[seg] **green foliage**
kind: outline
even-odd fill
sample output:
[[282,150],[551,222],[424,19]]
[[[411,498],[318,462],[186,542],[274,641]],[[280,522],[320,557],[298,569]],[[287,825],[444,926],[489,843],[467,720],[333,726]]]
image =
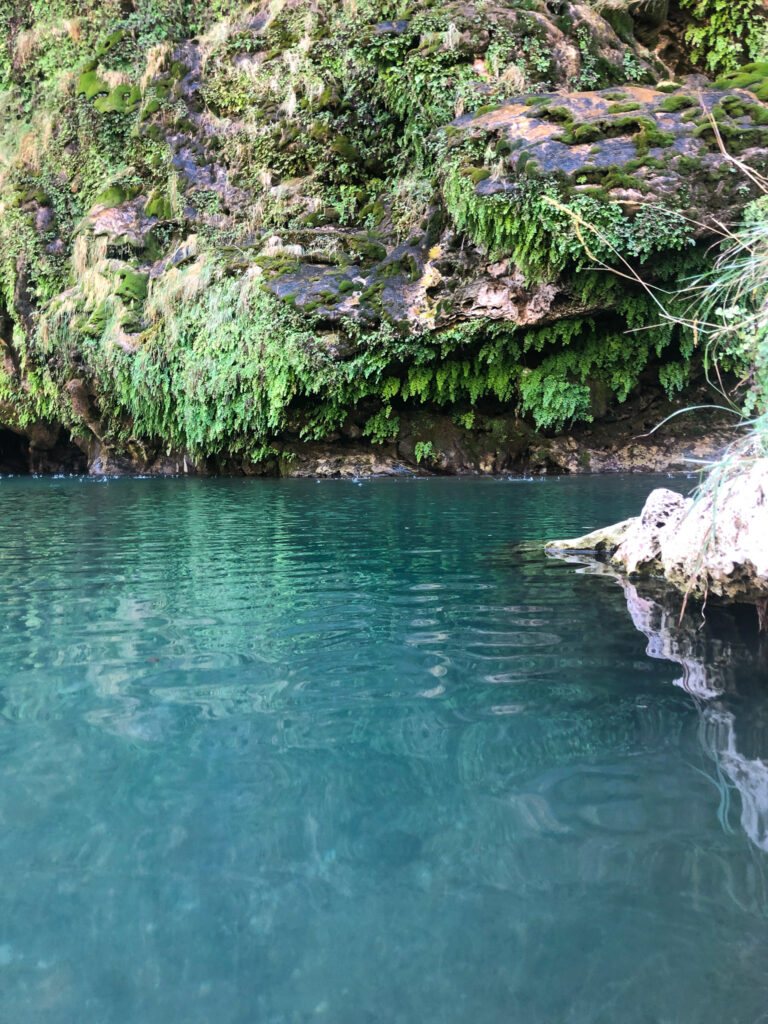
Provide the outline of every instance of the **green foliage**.
[[423,461],[429,461],[435,457],[435,451],[433,443],[430,441],[417,441],[414,446],[414,454],[418,465]]
[[[669,391],[682,385],[690,356],[682,331],[626,334],[655,316],[647,301],[588,271],[596,257],[614,265],[618,254],[641,265],[660,253],[671,277],[690,249],[690,231],[676,212],[656,205],[627,218],[619,205],[526,174],[510,194],[480,195],[475,186],[495,180],[492,164],[509,152],[455,154],[456,118],[466,112],[492,109],[523,92],[564,86],[538,2],[477,5],[358,0],[356,8],[329,0],[268,5],[259,29],[245,0],[103,0],[32,0],[0,10],[0,88],[3,94],[0,254],[1,307],[13,320],[13,348],[20,370],[0,373],[0,396],[21,420],[56,420],[77,429],[63,386],[75,376],[87,379],[112,445],[155,444],[205,455],[240,453],[256,459],[270,451],[279,435],[325,437],[357,409],[373,442],[396,436],[402,409],[419,405],[455,411],[469,429],[481,402],[502,405],[551,430],[591,415],[595,380],[622,400],[652,364]],[[618,312],[571,319],[536,330],[485,322],[406,336],[384,320],[385,273],[416,282],[423,268],[411,251],[436,244],[452,218],[458,229],[493,254],[510,255],[532,280],[568,273],[577,299]],[[300,249],[312,249],[312,260],[340,268],[333,287],[318,292],[316,310],[354,292],[367,321],[336,323],[345,357],[322,341],[329,325],[295,309],[298,287],[284,287],[282,302],[260,284],[296,270]],[[626,19],[613,19],[627,40],[620,64],[603,58],[599,33],[564,13],[559,23],[581,55],[580,88],[649,80],[648,61],[632,40]],[[146,195],[145,215],[158,218],[144,249],[89,238],[82,221],[95,205],[117,206]],[[193,98],[184,95],[177,42],[201,38],[202,88]],[[150,279],[147,272],[155,257],[184,250],[194,232],[204,255]],[[631,120],[639,156],[670,141],[649,118]],[[603,137],[608,128],[563,122],[563,135],[575,144]],[[193,163],[185,180],[173,146],[188,135]],[[286,255],[257,254],[269,233],[279,229]],[[26,318],[17,307],[22,282],[35,312]],[[228,120],[220,132],[196,131],[200,113],[209,129],[217,117]],[[40,209],[51,213],[46,232],[33,228]],[[434,457],[429,441],[417,443],[416,459]],[[410,254],[392,256],[394,245],[409,242]],[[635,105],[616,95],[624,114]],[[249,190],[245,200],[230,185]]]
[[710,72],[719,73],[732,71],[747,60],[758,60],[765,53],[767,40],[766,32],[768,28],[765,6],[761,0],[681,0],[681,6],[692,14],[697,21],[687,30],[686,38],[691,48],[691,56],[694,61],[703,61]]
[[[572,88],[579,90],[595,90],[628,81],[635,82],[649,82],[653,79],[650,70],[639,61],[633,50],[627,49],[624,54],[621,67],[616,65],[601,54],[601,40],[586,23],[581,23],[576,31],[576,42],[580,59],[580,68],[578,74],[571,81]],[[632,32],[623,31],[624,42],[632,41]],[[611,9],[607,8],[604,14],[609,14]],[[614,15],[618,16],[620,12],[614,11]]]
[[[671,390],[682,380],[674,365],[689,358],[690,348],[672,323],[652,332],[632,330],[648,323],[654,309],[642,293],[621,300],[616,314],[567,320],[526,332],[507,324],[479,322],[405,338],[385,324],[374,332],[350,325],[351,341],[364,340],[345,361],[332,357],[311,320],[264,290],[253,275],[222,277],[218,265],[204,258],[154,283],[147,293],[147,277],[126,267],[119,273],[112,296],[97,305],[83,292],[74,304],[53,300],[30,346],[22,345],[33,389],[14,401],[31,420],[42,416],[72,423],[62,384],[73,376],[85,376],[91,383],[102,418],[111,424],[110,442],[118,448],[131,441],[188,451],[197,456],[238,454],[258,460],[271,450],[277,437],[289,428],[307,438],[323,438],[361,404],[374,405],[363,431],[375,443],[397,436],[400,410],[411,405],[471,410],[490,400],[530,416],[541,429],[559,429],[575,420],[592,418],[591,388],[599,380],[622,402],[647,366],[661,358],[661,382]],[[116,340],[124,323],[141,324],[130,346]],[[424,441],[418,456],[427,459],[433,454]],[[4,396],[16,385],[7,379],[2,382]]]
[[569,266],[576,269],[597,261],[613,264],[621,257],[644,261],[657,252],[683,249],[693,244],[693,228],[680,214],[661,205],[643,206],[634,218],[627,217],[619,203],[602,201],[586,195],[569,196],[557,181],[542,179],[522,179],[510,190],[489,196],[479,196],[471,181],[455,168],[449,173],[445,188],[447,206],[458,227],[495,257],[511,256],[531,279],[539,279],[559,273]]
[[699,277],[689,291],[695,298],[695,315],[704,338],[707,366],[714,371],[715,364],[722,370],[736,373],[742,382],[740,404],[746,417],[759,416],[764,417],[763,428],[768,428],[768,333],[768,194],[747,206],[743,224],[728,239],[712,268],[705,274]]

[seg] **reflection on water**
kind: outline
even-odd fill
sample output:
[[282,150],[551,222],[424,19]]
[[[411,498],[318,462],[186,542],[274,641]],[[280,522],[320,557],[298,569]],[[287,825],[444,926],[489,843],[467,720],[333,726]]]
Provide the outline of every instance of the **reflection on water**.
[[317,483],[302,481],[0,481],[2,649],[0,668],[0,978],[8,1021],[191,1022],[497,1022],[752,1022],[766,1019],[766,765],[768,758],[765,655],[752,632],[730,615],[681,628],[659,597],[510,546],[542,536],[574,536],[638,508],[654,481],[616,478],[535,482],[437,480]]
[[730,797],[726,780],[730,780],[741,799],[741,824],[749,838],[761,849],[768,851],[768,763],[760,758],[747,758],[737,748],[736,715],[716,699],[736,690],[739,676],[764,673],[768,652],[764,636],[756,638],[754,645],[737,645],[723,637],[717,626],[709,626],[704,618],[697,622],[690,610],[680,616],[680,598],[658,590],[655,599],[649,596],[641,597],[635,585],[625,578],[617,577],[625,593],[627,607],[635,627],[649,638],[646,652],[651,658],[664,659],[680,664],[684,674],[673,682],[696,698],[701,719],[699,736],[702,746],[715,763],[718,783],[722,790],[721,814]]

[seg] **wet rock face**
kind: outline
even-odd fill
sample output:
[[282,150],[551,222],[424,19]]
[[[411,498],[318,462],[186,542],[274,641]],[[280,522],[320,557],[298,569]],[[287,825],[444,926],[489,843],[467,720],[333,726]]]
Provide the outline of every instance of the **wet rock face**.
[[157,217],[148,218],[144,213],[145,201],[142,199],[130,202],[126,202],[114,207],[97,207],[89,215],[86,221],[94,237],[102,237],[112,246],[128,246],[140,250],[145,248],[148,234],[157,222]]
[[68,437],[66,432],[58,427],[44,424],[32,424],[23,429],[13,430],[0,426],[0,476],[8,474],[15,475],[64,473],[85,474],[88,470],[88,460],[86,454]]
[[[527,181],[551,178],[578,194],[600,189],[601,199],[622,202],[630,215],[659,200],[696,211],[697,233],[706,236],[709,222],[725,218],[748,199],[720,150],[709,120],[716,116],[731,149],[753,167],[768,167],[768,138],[763,107],[749,91],[713,89],[704,78],[693,78],[666,92],[638,83],[662,80],[665,67],[632,37],[633,19],[607,9],[602,16],[588,3],[528,4],[523,11],[503,4],[484,5],[482,19],[470,4],[455,4],[456,34],[429,36],[407,19],[383,22],[370,29],[369,45],[379,48],[385,39],[401,47],[403,64],[445,54],[455,64],[472,61],[478,104],[486,90],[492,110],[463,116],[429,141],[430,148],[440,145],[440,133],[448,133],[448,164],[461,149],[495,151],[499,158],[477,167],[467,155],[458,164],[476,177],[477,200],[510,194]],[[526,328],[601,309],[601,302],[584,303],[571,293],[567,278],[534,282],[511,260],[500,262],[481,244],[444,224],[441,232],[421,224],[406,244],[398,238],[388,200],[384,199],[361,223],[337,227],[338,214],[320,199],[312,167],[305,178],[264,171],[263,191],[245,184],[244,166],[234,165],[225,141],[253,133],[244,112],[223,106],[217,79],[262,74],[266,55],[245,50],[212,60],[200,42],[189,41],[174,51],[172,65],[156,75],[157,89],[171,89],[184,113],[169,129],[162,108],[153,116],[142,115],[141,134],[167,142],[182,191],[183,218],[190,233],[203,229],[231,232],[238,252],[264,269],[264,286],[296,308],[334,323],[375,324],[383,319],[419,331],[480,319],[501,320]],[[172,252],[152,253],[152,231],[170,217],[170,205],[161,197],[144,195],[92,210],[83,224],[112,245],[133,247],[153,280],[175,265]],[[488,58],[497,39],[519,39],[521,67],[528,48],[547,57],[549,80],[560,90],[498,105]],[[330,86],[310,130],[328,134],[326,149],[357,166],[361,158],[349,137],[324,128],[326,111],[336,114],[341,102]],[[266,100],[261,135],[273,124],[286,163],[297,163],[301,139],[282,107]],[[259,205],[284,207],[287,225],[275,232],[242,234]],[[667,18],[667,0],[647,0],[631,8],[638,25],[660,26]],[[595,63],[635,82],[595,92],[577,85],[589,82]],[[272,18],[260,12],[240,24],[242,40],[259,41]],[[427,213],[433,220],[443,201],[439,191]]]
[[[568,194],[621,204],[626,217],[648,219],[641,232],[651,235],[669,222],[654,223],[653,207],[680,211],[696,220],[689,241],[709,237],[723,219],[731,218],[758,190],[733,172],[732,160],[720,148],[713,120],[730,151],[756,170],[768,169],[768,109],[748,90],[716,89],[700,75],[665,91],[634,84],[596,91],[550,93],[508,103],[478,116],[466,115],[450,125],[449,154],[460,150],[496,152],[499,159],[478,165],[470,155],[458,161],[458,174],[474,182],[475,202],[506,198],[513,206],[527,185],[557,181],[562,203]],[[302,311],[317,313],[331,322],[388,320],[420,331],[478,319],[502,320],[526,328],[606,308],[602,302],[585,303],[572,293],[567,276],[536,281],[511,259],[499,261],[493,250],[469,230],[469,240],[449,228],[436,240],[428,234],[400,246],[387,236],[386,218],[377,231],[379,243],[362,233],[325,227],[291,228],[261,242],[261,258],[281,258],[295,264],[275,272],[268,266],[264,285]],[[300,215],[305,206],[299,181],[284,194]],[[326,267],[326,253],[332,239],[344,269]],[[497,207],[488,216],[504,217],[504,210]]]

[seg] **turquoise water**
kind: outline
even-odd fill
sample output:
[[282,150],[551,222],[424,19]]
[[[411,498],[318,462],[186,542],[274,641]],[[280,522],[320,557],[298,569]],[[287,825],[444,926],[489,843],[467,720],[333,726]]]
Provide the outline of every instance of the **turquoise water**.
[[742,1024],[768,1020],[768,680],[754,634],[729,618],[675,638],[658,606],[613,581],[514,548],[513,541],[574,534],[635,512],[655,480],[587,478],[532,482],[477,480],[334,482],[218,480],[0,480],[0,641],[0,1018],[11,1023],[237,1024],[327,1021],[336,1024],[560,1024]]

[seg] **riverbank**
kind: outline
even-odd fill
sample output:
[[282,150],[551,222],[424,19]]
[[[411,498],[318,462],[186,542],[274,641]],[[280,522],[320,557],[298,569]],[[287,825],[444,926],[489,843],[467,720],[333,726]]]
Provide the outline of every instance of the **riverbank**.
[[718,458],[733,437],[733,418],[711,410],[664,420],[687,405],[703,403],[711,398],[703,387],[672,403],[657,393],[641,392],[593,423],[575,426],[570,432],[548,437],[518,417],[492,408],[474,417],[471,428],[457,416],[419,411],[402,413],[398,437],[375,444],[363,437],[360,422],[352,417],[326,440],[310,442],[289,435],[275,441],[273,453],[257,461],[233,454],[227,457],[199,458],[189,453],[135,442],[116,447],[95,421],[88,435],[76,434],[72,440],[64,427],[42,424],[0,429],[0,473],[69,473],[118,476],[134,475],[169,476],[365,477],[408,473],[447,475],[493,475],[504,473],[527,475],[572,475],[588,473],[660,473],[689,471]]

